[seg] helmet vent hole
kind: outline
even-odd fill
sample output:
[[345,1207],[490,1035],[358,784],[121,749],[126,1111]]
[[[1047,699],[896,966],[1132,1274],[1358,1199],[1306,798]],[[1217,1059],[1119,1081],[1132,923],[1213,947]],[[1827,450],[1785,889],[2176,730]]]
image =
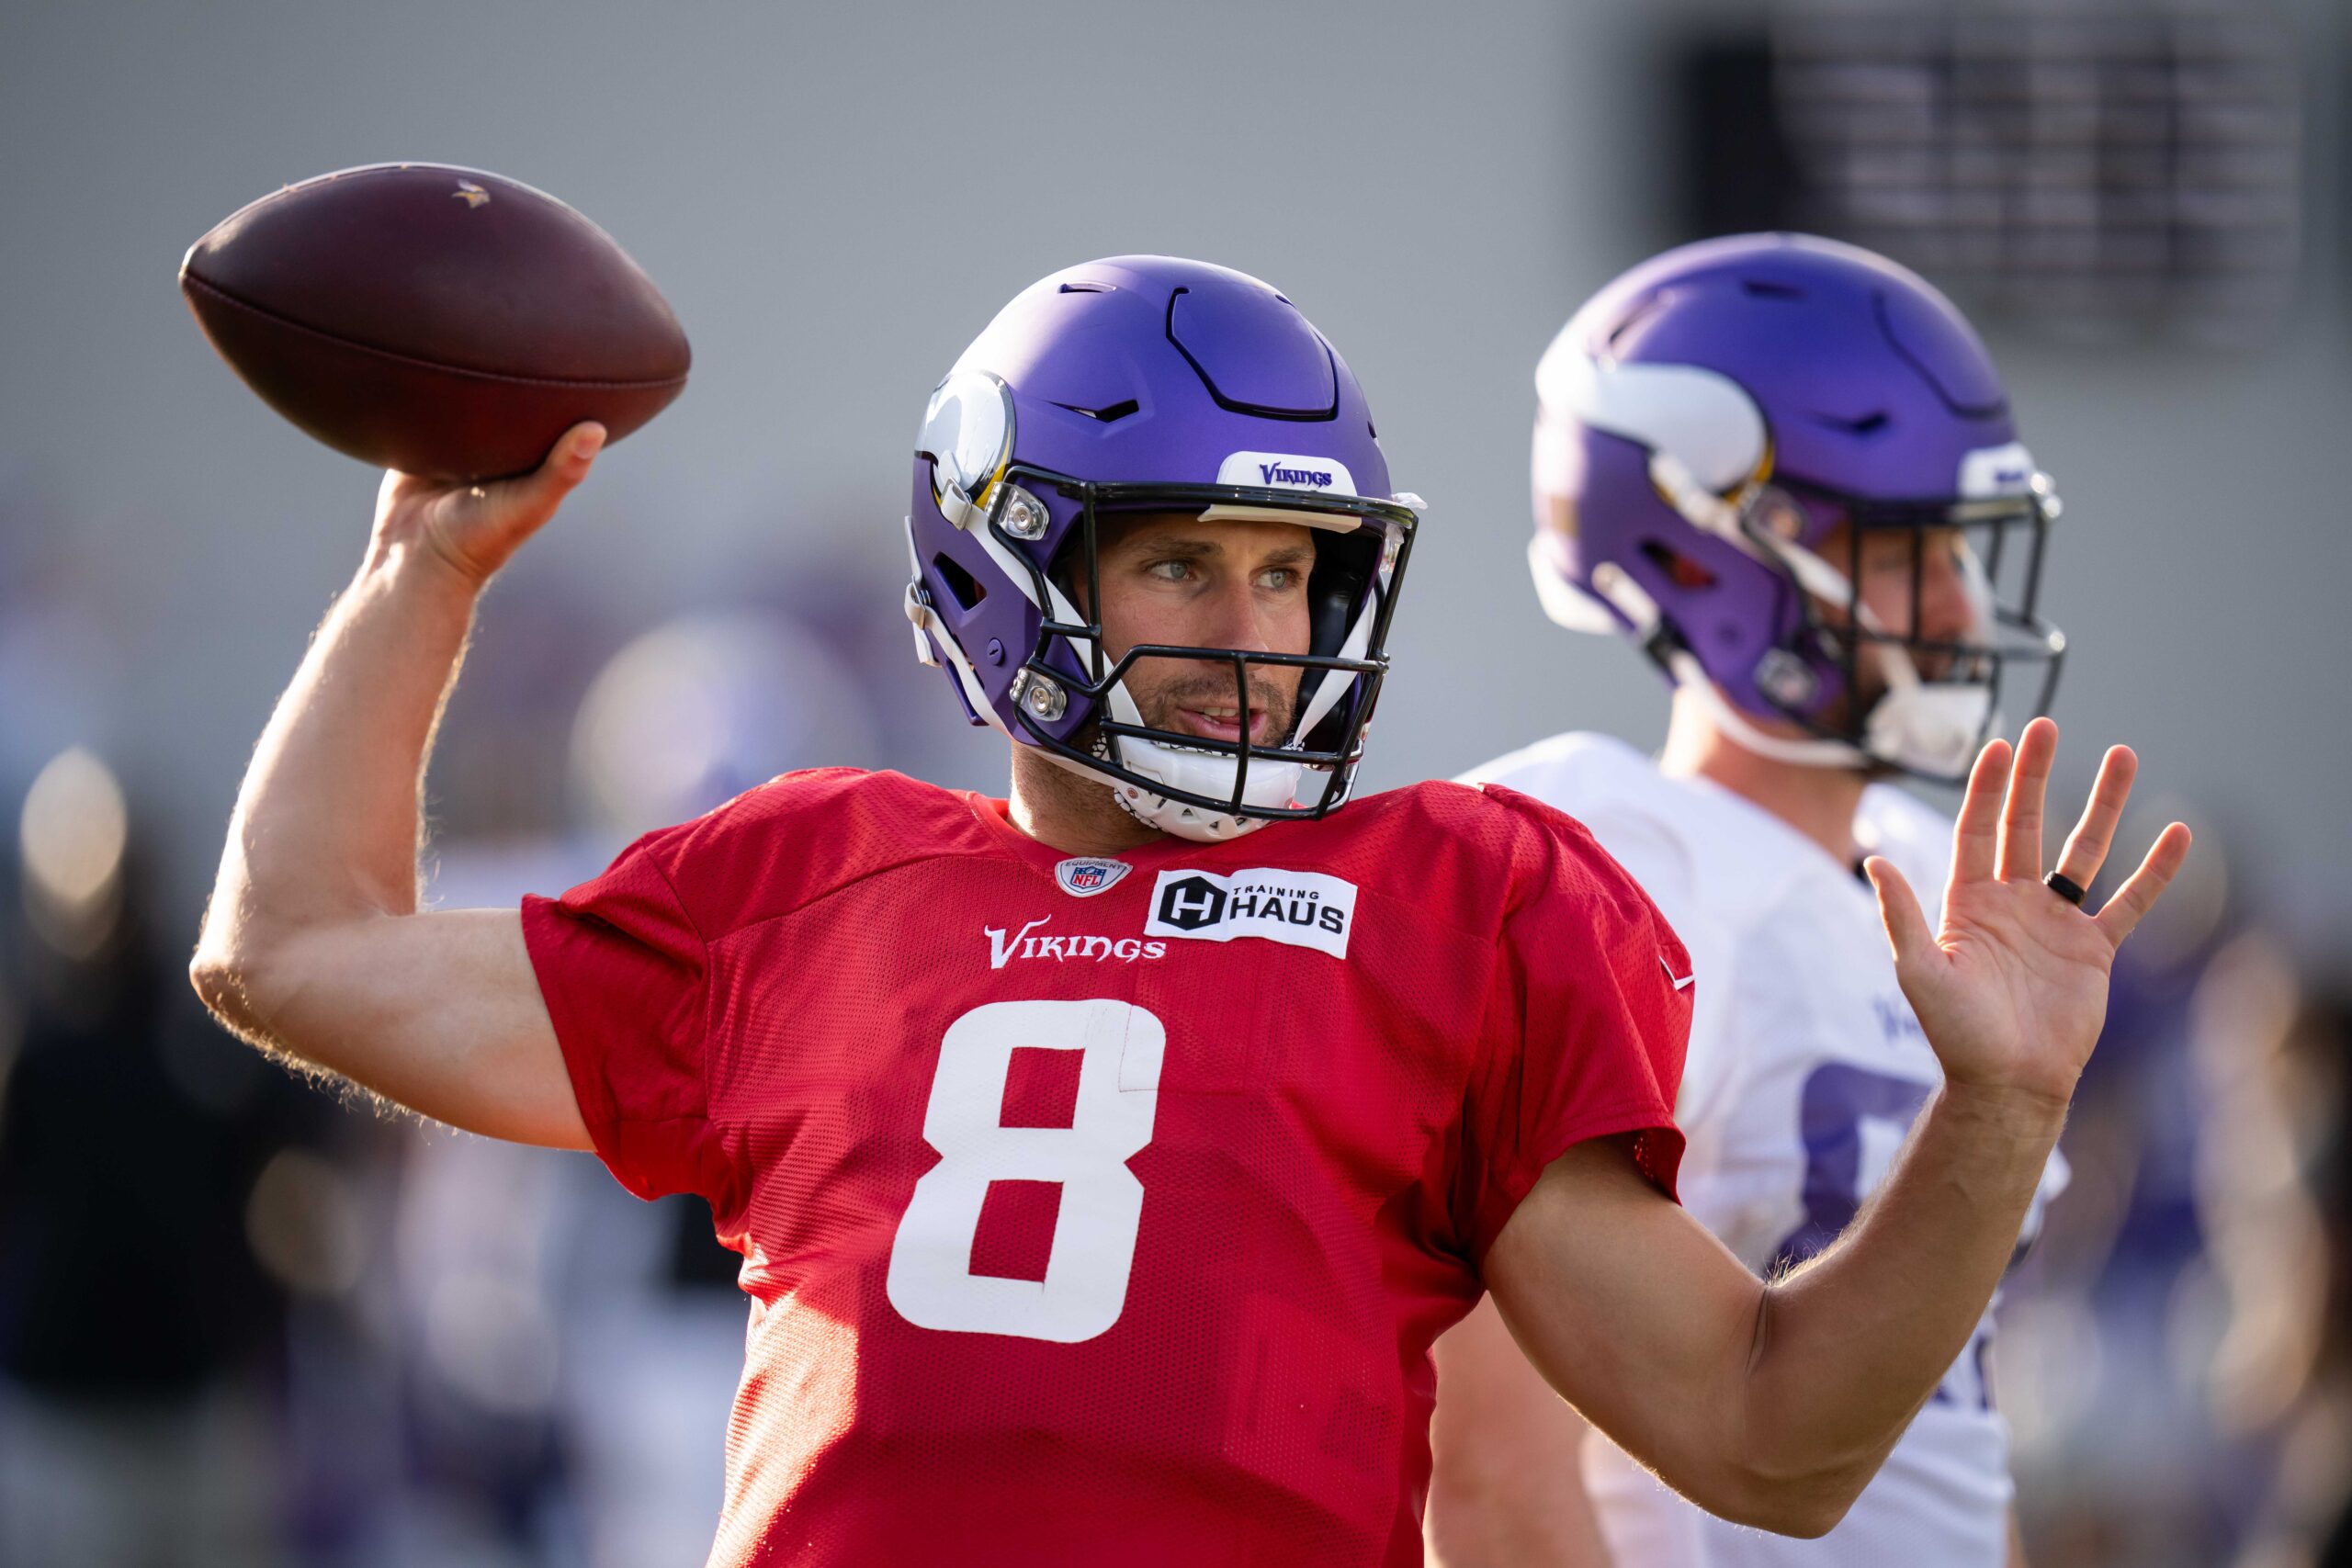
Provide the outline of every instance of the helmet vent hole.
[[1772,279],[1751,278],[1742,280],[1744,292],[1753,298],[1799,300],[1805,298],[1805,290],[1799,286]]
[[1715,575],[1699,562],[1658,541],[1649,540],[1640,545],[1640,553],[1654,566],[1663,572],[1678,590],[1699,591],[1712,588],[1716,582]]
[[1135,400],[1129,399],[1098,408],[1090,408],[1074,404],[1056,402],[1056,406],[1102,423],[1111,423],[1139,412],[1139,403]]
[[1890,416],[1884,410],[1875,410],[1857,416],[1845,416],[1824,412],[1813,416],[1815,423],[1831,429],[1856,435],[1866,436],[1878,433],[1890,423]]
[[1113,286],[1100,282],[1085,281],[1061,283],[1057,291],[1062,294],[1097,294],[1114,291]]
[[934,556],[933,567],[961,608],[969,612],[987,597],[987,588],[949,556],[943,553]]

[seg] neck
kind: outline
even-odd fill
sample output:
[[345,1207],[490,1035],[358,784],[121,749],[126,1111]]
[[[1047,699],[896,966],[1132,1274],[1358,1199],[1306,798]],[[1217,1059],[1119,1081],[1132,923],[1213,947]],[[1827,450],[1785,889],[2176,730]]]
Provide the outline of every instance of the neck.
[[1758,806],[1817,844],[1842,864],[1852,864],[1860,854],[1853,838],[1853,824],[1868,778],[1860,771],[1808,766],[1762,756],[1741,746],[1719,728],[1698,699],[1690,694],[1678,692],[1660,767],[1668,775],[1703,777]]
[[1069,854],[1113,855],[1140,847],[1162,836],[1138,821],[1119,806],[1107,784],[1069,771],[1032,747],[1017,744],[1012,747],[1012,764],[1008,803],[1011,823],[1035,840]]

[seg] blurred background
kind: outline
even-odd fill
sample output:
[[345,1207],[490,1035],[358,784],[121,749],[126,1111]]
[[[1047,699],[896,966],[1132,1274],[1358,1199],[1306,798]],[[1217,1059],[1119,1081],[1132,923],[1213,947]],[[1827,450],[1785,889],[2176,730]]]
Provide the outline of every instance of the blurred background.
[[2105,741],[2133,742],[2151,797],[2129,853],[2169,814],[2199,829],[2193,871],[2133,946],[2065,1147],[2078,1177],[2011,1293],[1996,1357],[2034,1564],[2285,1564],[2352,1561],[2352,1222],[2344,1128],[2352,1024],[2352,755],[2344,453],[2352,440],[2352,16],[2339,0],[1883,0],[1868,6],[1745,0],[1200,0],[1178,8],[1051,0],[847,6],[408,4],[0,5],[0,1564],[623,1564],[699,1562],[710,1537],[744,1311],[695,1201],[639,1205],[587,1158],[514,1150],[377,1114],[265,1064],[198,1015],[180,976],[243,760],[315,622],[356,563],[377,478],[281,424],[211,355],[172,287],[181,251],[225,213],[288,180],[403,157],[484,165],[556,193],[600,221],[658,278],[695,341],[694,384],[659,424],[622,446],[493,590],[431,775],[434,897],[458,908],[569,886],[626,841],[790,766],[846,761],[1001,791],[1003,751],[913,660],[898,607],[907,457],[927,390],[1001,301],[1041,273],[1089,256],[1154,249],[1204,256],[1276,280],[1345,352],[1374,400],[1396,480],[1429,498],[1366,783],[1442,775],[1564,727],[1661,736],[1664,688],[1626,649],[1558,634],[1541,618],[1522,568],[1533,362],[1576,303],[1634,260],[1702,234],[1787,225],[1859,240],[1922,269],[1972,311],[2005,368],[2024,435],[2067,500],[2044,598],[2074,644],[2058,701],[2073,787]]

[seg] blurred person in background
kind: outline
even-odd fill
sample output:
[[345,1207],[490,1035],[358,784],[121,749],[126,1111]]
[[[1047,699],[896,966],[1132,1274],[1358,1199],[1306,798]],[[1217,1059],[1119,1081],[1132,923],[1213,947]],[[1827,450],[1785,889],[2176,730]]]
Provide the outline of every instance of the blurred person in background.
[[2259,1450],[2264,1483],[2244,1524],[2235,1568],[2344,1568],[2352,1562],[2352,990],[2303,987],[2273,938],[2256,931],[2222,950],[2199,984],[2193,1007],[2195,1066],[2209,1109],[2197,1156],[2197,1210],[2228,1306],[2227,1325],[2207,1372],[2206,1390],[2218,1430]]
[[[1884,780],[1961,782],[2007,688],[2044,707],[2064,640],[2034,614],[2041,551],[2055,499],[2017,434],[1994,366],[1959,311],[1919,277],[1866,251],[1799,235],[1705,241],[1653,258],[1604,288],[1559,333],[1539,366],[1531,565],[1545,609],[1568,628],[1631,638],[1675,687],[1669,735],[1656,761],[1605,735],[1555,736],[1464,775],[1524,791],[1581,819],[1656,900],[1691,952],[1697,1002],[1676,1120],[1688,1137],[1682,1199],[1748,1269],[1768,1279],[1787,1275],[1835,1241],[1888,1176],[1897,1146],[1944,1075],[1897,977],[1862,860],[1881,855],[1931,897],[1951,872],[1951,824]],[[1630,1568],[1996,1568],[2016,1551],[2006,1432],[1987,1380],[1991,1309],[1842,1523],[1817,1541],[1767,1537],[1695,1509],[1581,1422],[1529,1366],[1491,1300],[1442,1342],[1430,1538],[1449,1568],[1617,1562]],[[2066,1169],[2053,1150],[2019,1238],[2030,1242]],[[2085,885],[2106,845],[2075,840],[2059,863]]]
[[12,1064],[0,1059],[0,1562],[14,1568],[238,1568],[277,1561],[278,1420],[269,1391],[277,1380],[287,1270],[314,1247],[296,1140],[312,1098],[238,1048],[184,1000],[175,964],[158,953],[137,824],[111,770],[78,748],[57,756],[34,780],[18,821],[20,919],[0,921],[12,934],[8,981],[24,998]]

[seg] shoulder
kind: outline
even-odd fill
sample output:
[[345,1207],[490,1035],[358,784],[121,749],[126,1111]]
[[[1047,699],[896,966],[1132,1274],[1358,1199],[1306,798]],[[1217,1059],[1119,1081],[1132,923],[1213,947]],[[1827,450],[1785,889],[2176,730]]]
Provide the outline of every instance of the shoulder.
[[785,914],[865,877],[946,853],[983,852],[992,843],[965,796],[894,773],[829,767],[786,773],[744,793],[700,818],[646,836],[624,854],[641,857],[660,871],[707,942],[756,921]]

